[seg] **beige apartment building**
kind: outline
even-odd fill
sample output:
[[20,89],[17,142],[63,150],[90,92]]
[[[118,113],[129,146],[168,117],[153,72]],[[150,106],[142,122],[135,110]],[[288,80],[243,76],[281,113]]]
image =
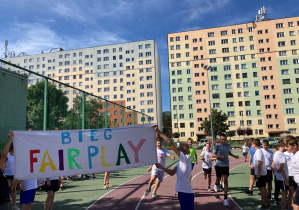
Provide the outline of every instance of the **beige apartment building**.
[[[32,55],[28,55],[5,58],[4,60],[51,78],[106,99],[120,104],[131,109],[137,110],[150,116],[150,123],[157,123],[162,129],[162,110],[161,87],[161,78],[160,57],[158,53],[156,41],[152,40],[141,41],[111,45],[93,47],[70,50],[64,50],[60,48],[51,50],[51,52]],[[73,101],[79,91],[65,89],[65,93],[69,98],[69,107],[73,107]],[[28,85],[31,85],[43,79],[30,73],[28,80]],[[4,64],[3,67],[13,71],[18,71],[20,70]],[[64,89],[63,84],[58,87]],[[139,124],[142,119],[138,119]]]
[[182,141],[190,137],[199,139],[207,137],[200,123],[209,118],[210,112],[210,107],[221,110],[228,115],[229,128],[236,136],[236,130],[240,128],[252,127],[253,133],[250,137],[258,137],[279,136],[287,134],[298,135],[299,123],[299,58],[298,54],[299,30],[299,16],[272,20],[265,20],[235,25],[181,32],[168,34],[168,49],[172,127],[173,131],[180,131]]

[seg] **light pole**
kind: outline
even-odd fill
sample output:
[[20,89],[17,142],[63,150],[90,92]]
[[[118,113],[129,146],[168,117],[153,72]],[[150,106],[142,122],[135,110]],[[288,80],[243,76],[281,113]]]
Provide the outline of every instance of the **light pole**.
[[208,86],[209,98],[210,114],[211,129],[212,139],[212,144],[214,148],[214,142],[213,127],[212,117],[211,108],[211,103],[210,94],[209,79],[209,71],[211,68],[211,66],[206,65],[205,64],[204,69],[207,70],[207,76],[208,80],[207,78]]
[[180,134],[179,130],[178,117],[178,113],[177,109],[178,111],[178,106],[179,104],[184,102],[185,101],[181,101],[177,103],[176,106],[176,110],[177,124],[179,136],[178,139],[179,141]]

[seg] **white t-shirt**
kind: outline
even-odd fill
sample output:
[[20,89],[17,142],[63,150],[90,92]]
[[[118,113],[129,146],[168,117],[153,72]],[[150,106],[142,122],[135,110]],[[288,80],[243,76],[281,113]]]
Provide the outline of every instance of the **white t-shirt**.
[[265,166],[267,170],[272,170],[271,166],[273,159],[273,152],[270,150],[261,149],[261,150],[263,153],[265,157]]
[[203,149],[203,151],[206,151],[206,146],[204,146]]
[[24,180],[25,190],[26,191],[33,189],[36,189],[37,187],[37,179],[26,179],[28,180]]
[[202,163],[202,168],[206,169],[211,168],[212,168],[212,160],[210,159],[213,153],[212,151],[208,152],[207,151],[203,151],[200,156],[201,156],[205,159],[204,160]]
[[[283,163],[284,164],[284,168],[283,169],[286,176],[288,179],[288,168],[286,158],[283,152],[278,151],[276,152],[275,152],[273,160],[275,165],[276,169],[280,169],[280,163]],[[282,174],[277,172],[274,172],[275,175],[277,180],[283,181],[284,180]]]
[[291,161],[292,170],[294,178],[294,180],[297,184],[298,186],[299,184],[299,152],[296,152],[296,155],[295,153]]
[[[157,147],[157,159],[158,163],[162,165],[164,167],[165,167],[166,157],[168,157],[170,154],[167,149],[163,148],[159,149]],[[155,163],[153,166],[153,169],[156,169]],[[161,168],[160,170],[162,170]]]
[[292,153],[290,153],[286,151],[285,153],[284,151],[284,155],[285,155],[288,167],[288,174],[289,176],[293,176],[292,168],[291,161],[292,157],[293,159],[294,154]]
[[248,147],[244,145],[242,146],[243,152],[244,153],[248,153],[249,147]]
[[8,160],[7,160],[5,169],[4,170],[4,175],[9,176],[13,176],[14,174],[14,156],[13,156],[9,154],[7,156]]
[[193,189],[191,183],[191,159],[188,155],[184,155],[181,151],[180,153],[180,157],[179,162],[177,165],[177,175],[176,190],[177,192],[192,193],[193,193]]
[[262,161],[262,166],[260,175],[262,176],[266,176],[267,175],[267,171],[265,165],[265,157],[262,151],[260,150],[262,149],[257,149],[259,150],[256,150],[254,157],[254,165],[255,175],[259,174],[258,173],[258,162],[261,161]]

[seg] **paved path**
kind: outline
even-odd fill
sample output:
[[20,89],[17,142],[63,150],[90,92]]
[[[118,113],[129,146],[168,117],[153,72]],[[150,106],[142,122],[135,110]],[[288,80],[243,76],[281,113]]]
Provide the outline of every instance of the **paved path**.
[[[157,209],[180,209],[178,198],[175,190],[176,176],[170,176],[165,173],[164,180],[157,192],[157,198],[151,198],[151,192],[146,198],[143,194],[148,185],[148,182],[150,178],[150,173],[149,173],[131,180],[112,190],[100,198],[88,208],[92,210],[95,209],[107,210],[118,209],[130,210]],[[201,163],[197,164],[192,172],[192,184],[195,195],[195,209],[215,210],[216,209],[231,209],[235,210],[240,209],[237,204],[235,204],[229,197],[229,207],[223,207],[223,191],[215,193],[213,188],[211,192],[207,191],[208,186],[207,181],[203,179]],[[242,157],[239,160],[230,158],[230,170],[244,164]],[[212,180],[212,188],[215,180],[215,172],[213,167]],[[231,178],[237,175],[231,175]]]

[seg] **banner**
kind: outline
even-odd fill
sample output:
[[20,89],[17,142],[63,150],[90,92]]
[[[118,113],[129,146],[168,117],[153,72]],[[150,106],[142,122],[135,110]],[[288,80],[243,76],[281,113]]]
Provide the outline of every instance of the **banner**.
[[73,130],[51,131],[14,131],[14,139],[13,139],[15,155],[15,178],[19,180],[37,178],[49,178],[53,177],[74,175],[98,173],[103,172],[130,168],[153,164],[157,162],[156,147],[156,135],[155,131],[151,125],[140,126],[87,130]]

